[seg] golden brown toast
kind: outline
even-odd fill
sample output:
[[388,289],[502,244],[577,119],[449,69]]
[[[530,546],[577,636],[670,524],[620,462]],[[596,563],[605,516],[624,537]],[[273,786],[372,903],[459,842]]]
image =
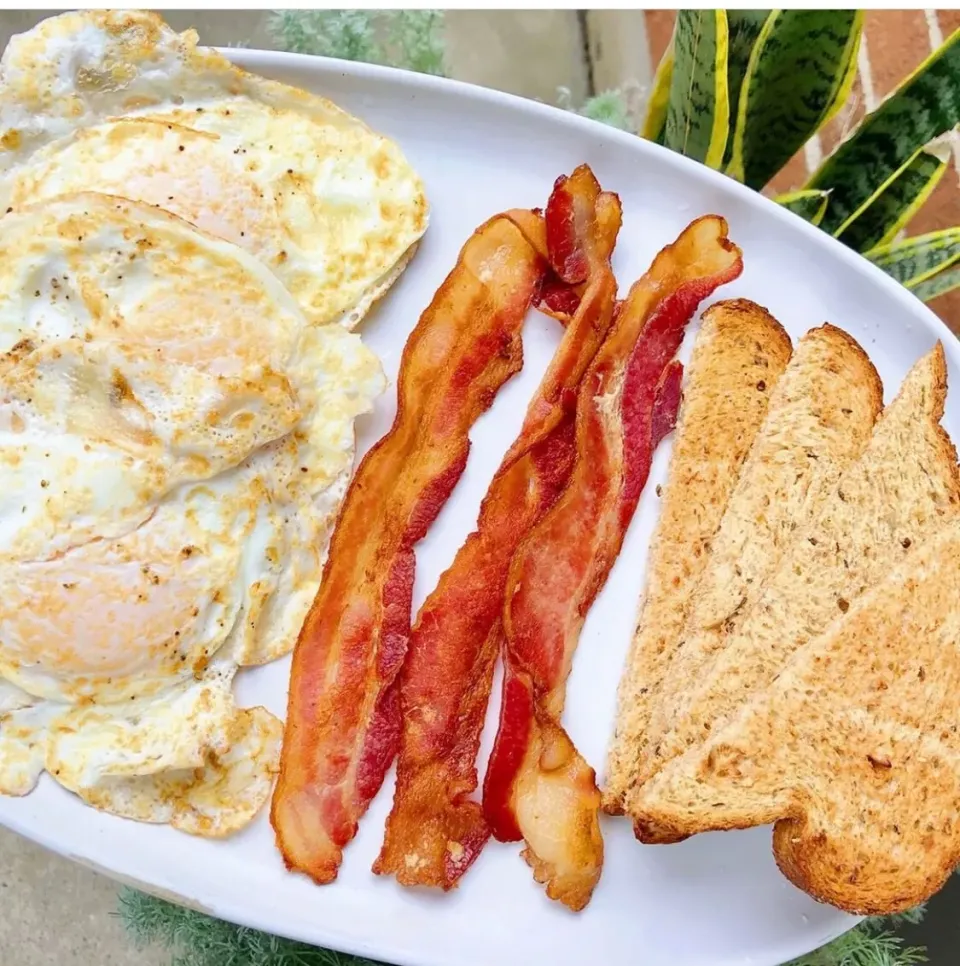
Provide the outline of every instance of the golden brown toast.
[[718,302],[704,313],[685,378],[684,394],[673,443],[667,481],[663,488],[660,517],[650,545],[647,582],[637,629],[620,684],[616,730],[608,756],[602,807],[611,814],[621,811],[622,797],[633,783],[634,766],[642,749],[659,680],[686,619],[692,593],[708,558],[710,545],[744,461],[765,416],[776,383],[791,357],[791,341],[783,328],[763,307],[743,299]]
[[831,324],[808,331],[798,342],[791,361],[778,383],[765,420],[748,455],[711,546],[710,554],[692,598],[688,618],[672,652],[633,770],[634,789],[651,776],[662,760],[662,740],[671,730],[693,684],[699,680],[759,595],[764,579],[772,572],[800,526],[806,522],[846,468],[858,459],[868,443],[882,403],[882,387],[872,363],[854,339]]
[[[801,530],[766,582],[755,604],[724,635],[723,648],[678,697],[673,729],[659,740],[657,768],[715,732],[755,693],[768,687],[795,651],[822,632],[834,618],[846,612],[854,600],[930,539],[960,512],[960,488],[955,449],[940,425],[946,396],[946,369],[941,345],[914,365],[895,400],[885,410],[863,455],[819,502],[813,521]],[[655,825],[646,810],[647,792],[639,790],[628,807],[643,841],[670,840],[665,828]]]
[[960,858],[960,519],[955,513],[950,523],[910,553],[879,583],[851,603],[848,613],[839,613],[823,634],[797,651],[770,688],[754,695],[723,728],[666,765],[645,788],[645,812],[656,825],[670,825],[683,834],[775,823],[773,845],[777,863],[790,880],[814,897],[858,914],[884,914],[908,909],[938,890]]

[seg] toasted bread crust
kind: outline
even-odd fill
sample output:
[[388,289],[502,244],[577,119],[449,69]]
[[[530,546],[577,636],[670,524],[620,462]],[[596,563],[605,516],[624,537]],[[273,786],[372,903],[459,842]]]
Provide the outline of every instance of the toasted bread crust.
[[636,632],[620,684],[616,731],[609,751],[603,807],[610,814],[621,812],[623,796],[633,783],[659,681],[687,615],[692,591],[709,556],[709,545],[754,438],[766,414],[773,390],[791,356],[791,342],[785,330],[763,307],[744,299],[718,302],[705,312],[687,373],[685,390],[666,483],[663,488],[661,515],[650,544],[647,585]]
[[663,768],[648,785],[648,812],[657,824],[674,822],[685,832],[740,828],[776,822],[773,843],[777,864],[795,884],[816,898],[857,914],[887,914],[913,907],[937,890],[960,859],[960,728],[960,512],[938,534],[900,563],[814,641],[796,653],[770,689],[756,695],[725,727]]
[[946,363],[939,345],[912,369],[894,402],[886,409],[862,458],[842,478],[814,521],[799,534],[734,642],[714,668],[717,678],[703,682],[708,698],[727,687],[737,702],[714,707],[702,739],[685,746],[628,803],[642,838],[683,837],[700,832],[775,823],[773,844],[776,862],[787,877],[812,896],[856,914],[885,914],[911,908],[938,890],[960,857],[960,644],[960,475],[954,446],[940,424],[946,395]]
[[[804,815],[797,819],[780,820],[775,824],[773,834],[773,852],[778,868],[792,883],[818,901],[827,903],[855,915],[890,915],[911,909],[926,901],[942,888],[960,860],[960,842],[930,866],[915,864],[905,870],[879,871],[884,879],[881,886],[873,870],[861,870],[856,881],[850,881],[850,874],[838,876],[837,871],[849,863],[841,844],[831,840],[823,841],[819,835],[811,831]],[[907,879],[899,878],[902,872],[906,873]]]
[[684,708],[660,743],[661,762],[670,760],[720,727],[753,692],[767,687],[794,652],[822,632],[832,620],[846,611],[854,600],[924,542],[930,540],[960,505],[960,483],[954,446],[940,424],[946,399],[946,367],[941,345],[915,364],[894,402],[885,410],[863,455],[820,500],[807,526],[800,528],[776,570],[772,572],[754,603],[725,634],[723,650],[688,689]]
[[869,357],[851,336],[830,324],[811,330],[801,339],[771,401],[769,412],[748,456],[712,544],[711,555],[692,598],[689,615],[663,679],[660,698],[649,723],[648,753],[636,769],[635,787],[640,785],[680,749],[666,753],[664,742],[678,720],[683,720],[691,699],[690,693],[718,658],[761,593],[764,582],[794,538],[797,528],[809,519],[845,469],[858,459],[867,445],[882,404],[882,385]]

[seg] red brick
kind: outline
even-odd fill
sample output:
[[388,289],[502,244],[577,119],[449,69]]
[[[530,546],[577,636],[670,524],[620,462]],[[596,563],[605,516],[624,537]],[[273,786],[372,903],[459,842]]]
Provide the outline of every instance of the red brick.
[[802,150],[794,155],[767,186],[764,193],[772,196],[799,188],[806,182],[808,175],[804,154]]
[[955,10],[937,10],[937,16],[941,31],[945,40],[952,33],[960,27],[960,9]]
[[648,42],[652,65],[656,66],[659,62],[671,39],[676,14],[676,10],[647,10],[645,14]]
[[879,101],[893,90],[930,52],[929,34],[924,10],[884,10],[880,11],[867,11],[865,17],[865,30],[868,43],[868,54],[872,69],[873,87]]
[[915,235],[950,227],[960,225],[960,195],[956,173],[951,164],[931,196],[923,207],[914,217],[908,226],[908,234]]

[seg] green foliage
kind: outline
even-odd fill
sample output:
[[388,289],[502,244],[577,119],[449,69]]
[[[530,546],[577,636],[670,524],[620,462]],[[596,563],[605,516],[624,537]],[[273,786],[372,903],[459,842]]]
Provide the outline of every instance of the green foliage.
[[913,288],[960,262],[960,228],[954,228],[913,237],[901,242],[876,248],[867,253],[867,257],[895,279],[908,287]]
[[[722,163],[727,173],[758,190],[768,184],[798,150],[832,118],[849,98],[856,72],[863,17],[861,10],[679,11],[672,42],[655,76],[642,136],[717,168]],[[960,34],[958,30],[861,124],[817,170],[804,188],[776,200],[864,254],[884,246],[900,233],[928,199],[946,167],[945,155],[930,144],[955,129],[960,121]],[[945,261],[913,287],[919,297],[932,298],[957,286],[958,273]],[[938,270],[951,274],[938,282],[933,277]]]
[[631,127],[629,106],[622,90],[608,90],[587,99],[579,108],[574,105],[570,89],[562,86],[558,91],[557,105],[563,109],[591,119],[620,130],[627,130]]
[[361,10],[290,10],[273,13],[268,23],[268,30],[282,49],[296,53],[326,56],[365,62],[383,63],[383,54],[375,34],[373,12]]
[[443,12],[434,10],[397,10],[386,14],[390,28],[389,36],[397,66],[403,66],[418,72],[445,77],[444,48],[442,37]]
[[[126,888],[120,895],[120,917],[138,947],[159,944],[171,951],[170,966],[376,966],[372,961],[310,946],[225,923],[205,915]],[[923,906],[899,916],[867,919],[854,929],[813,953],[794,962],[790,966],[909,966],[926,961],[922,948],[905,946],[891,931],[895,927],[920,922]]]
[[375,966],[372,961],[284,939],[230,924],[130,889],[124,889],[119,896],[119,914],[126,928],[139,948],[157,944],[169,950],[171,955],[170,966]]
[[954,265],[918,283],[911,287],[911,291],[920,299],[925,302],[945,294],[960,287],[960,266]]
[[882,931],[899,928],[905,925],[918,925],[924,920],[926,912],[926,904],[921,904],[904,912],[893,914],[889,916],[876,916],[868,917],[866,921],[868,928],[878,931]]
[[579,112],[584,116],[621,130],[626,130],[629,126],[629,118],[627,104],[621,92],[617,90],[609,90],[601,93],[587,100]]
[[[790,966],[914,966],[928,961],[923,947],[906,946],[902,940],[890,931],[892,916],[886,919],[874,917],[866,920],[858,926],[825,946],[806,956],[794,961]],[[905,921],[918,921],[922,916],[922,906],[919,911],[915,910],[900,917]]]
[[960,31],[956,31],[943,47],[917,68],[878,109],[866,117],[854,134],[827,159],[809,181],[808,187],[832,189],[831,199],[822,227],[839,236],[880,190],[884,189],[911,161],[921,147],[952,129],[960,122]]
[[445,75],[442,31],[443,13],[435,10],[397,10],[391,11],[306,9],[277,11],[269,19],[268,30],[281,49],[297,53],[318,55],[404,68],[428,74]]
[[740,93],[728,173],[755,189],[762,188],[847,98],[853,81],[863,17],[858,10],[776,10],[767,18],[752,50]]
[[865,252],[890,242],[928,199],[945,171],[949,158],[949,150],[942,148],[936,153],[922,148],[890,183],[874,196],[858,215],[838,236],[844,243],[858,251]]
[[663,142],[665,146],[713,167],[719,167],[723,159],[729,128],[729,105],[727,83],[728,32],[726,15],[723,10],[683,10],[678,13],[673,41],[674,60]]
[[674,47],[672,39],[658,65],[653,81],[648,101],[647,112],[641,131],[641,136],[656,143],[663,144],[674,65]]
[[[765,10],[727,10],[729,46],[728,53],[728,94],[731,116],[735,120],[744,79],[746,75],[752,51],[771,11]],[[728,137],[724,160],[725,164],[729,163],[733,149],[733,137]]]
[[774,199],[777,203],[815,225],[819,224],[824,214],[829,198],[829,192],[818,190],[799,190],[781,195]]

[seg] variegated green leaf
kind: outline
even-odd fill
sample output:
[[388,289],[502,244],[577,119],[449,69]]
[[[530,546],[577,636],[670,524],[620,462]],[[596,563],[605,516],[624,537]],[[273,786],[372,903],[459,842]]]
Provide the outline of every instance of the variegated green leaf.
[[913,287],[960,261],[960,226],[909,238],[901,242],[878,247],[867,253],[869,259],[902,284]]
[[[743,81],[745,77],[753,48],[771,11],[767,10],[741,10],[727,9],[727,14],[729,43],[728,60],[728,92],[731,116],[735,118],[737,112]],[[733,138],[728,136],[724,159],[726,165],[732,156]]]
[[815,225],[819,224],[822,219],[829,200],[829,192],[817,190],[799,190],[777,196],[774,200],[779,204]]
[[727,65],[728,39],[726,13],[722,10],[681,10],[677,16],[674,37],[674,62],[665,129],[664,144],[669,148],[713,167],[719,167],[723,158],[729,129],[729,105],[727,85]]
[[918,67],[880,107],[865,118],[855,133],[828,158],[811,178],[808,187],[832,190],[831,202],[822,227],[833,234],[841,234],[876,194],[887,186],[913,158],[920,147],[955,127],[960,120],[960,30],[957,30],[939,50]]
[[861,212],[838,236],[841,241],[858,251],[865,252],[888,243],[897,235],[930,196],[946,169],[950,155],[948,147],[941,145],[932,150],[920,149],[910,162]]
[[657,143],[663,143],[674,65],[673,41],[671,41],[663,55],[654,76],[646,114],[640,136]]
[[862,11],[844,10],[776,10],[768,17],[754,46],[740,95],[728,173],[755,189],[762,188],[848,97],[854,75],[850,66],[856,62],[863,17]]
[[912,292],[924,302],[930,301],[955,289],[960,287],[960,265],[954,265],[930,277],[911,288]]

